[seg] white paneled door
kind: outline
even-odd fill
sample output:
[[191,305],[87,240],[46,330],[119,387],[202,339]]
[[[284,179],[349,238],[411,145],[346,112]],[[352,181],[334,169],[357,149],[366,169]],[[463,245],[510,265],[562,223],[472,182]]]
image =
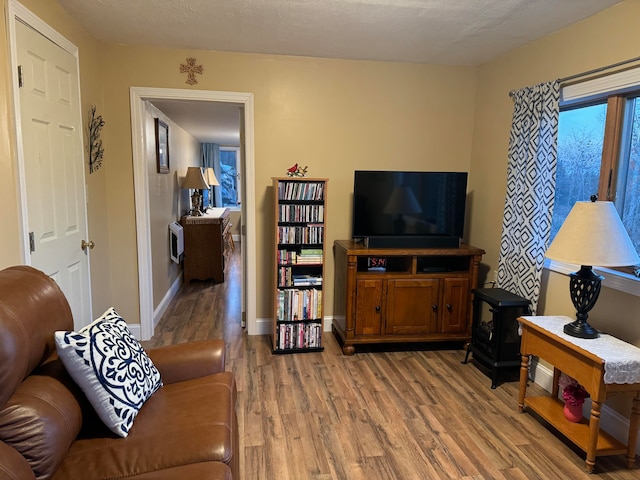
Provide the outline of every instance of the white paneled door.
[[17,58],[21,75],[19,99],[21,116],[20,123],[23,155],[24,189],[26,193],[26,211],[27,227],[30,237],[30,264],[54,278],[65,294],[73,312],[75,329],[91,323],[91,298],[87,229],[87,217],[84,182],[82,130],[77,60],[74,56],[32,28],[17,20],[16,25]]

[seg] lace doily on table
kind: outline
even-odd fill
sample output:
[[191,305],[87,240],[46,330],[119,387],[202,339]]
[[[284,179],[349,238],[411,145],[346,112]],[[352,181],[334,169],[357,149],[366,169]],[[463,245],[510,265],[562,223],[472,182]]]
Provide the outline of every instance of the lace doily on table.
[[604,360],[604,384],[629,384],[640,383],[640,348],[630,344],[610,335],[601,333],[597,339],[582,339],[568,335],[563,332],[564,325],[575,320],[565,316],[524,316],[528,321],[593,354]]

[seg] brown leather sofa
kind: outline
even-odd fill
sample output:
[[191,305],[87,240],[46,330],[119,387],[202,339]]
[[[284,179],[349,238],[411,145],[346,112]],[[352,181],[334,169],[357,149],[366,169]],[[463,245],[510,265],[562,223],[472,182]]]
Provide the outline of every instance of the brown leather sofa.
[[70,378],[56,353],[54,331],[73,329],[72,315],[65,297],[54,281],[44,274],[30,267],[18,266],[0,271],[0,479],[145,479],[239,479],[238,429],[235,408],[237,394],[233,374],[225,371],[225,348],[222,339],[194,342],[146,350],[161,374],[163,385],[141,407],[127,438],[117,437],[104,426],[82,392]]

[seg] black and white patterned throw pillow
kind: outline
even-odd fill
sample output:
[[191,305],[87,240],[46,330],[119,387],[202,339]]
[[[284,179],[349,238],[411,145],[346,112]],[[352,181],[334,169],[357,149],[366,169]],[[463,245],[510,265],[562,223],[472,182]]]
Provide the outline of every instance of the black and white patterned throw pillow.
[[147,399],[162,385],[160,374],[140,344],[131,333],[126,323],[112,307],[99,318],[79,331],[59,331],[55,333],[57,352],[69,374],[80,387],[101,419],[110,430],[121,437],[126,437],[139,410]]

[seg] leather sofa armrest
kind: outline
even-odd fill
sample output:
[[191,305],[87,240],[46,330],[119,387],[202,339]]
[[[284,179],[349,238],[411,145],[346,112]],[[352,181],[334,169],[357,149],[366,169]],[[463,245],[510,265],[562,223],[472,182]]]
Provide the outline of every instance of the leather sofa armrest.
[[0,442],[0,480],[35,480],[35,476],[29,464],[22,455],[12,447],[1,441]]
[[225,371],[225,345],[223,339],[212,339],[210,340],[196,341],[150,349],[146,350],[149,356],[160,372],[164,384],[170,384]]

